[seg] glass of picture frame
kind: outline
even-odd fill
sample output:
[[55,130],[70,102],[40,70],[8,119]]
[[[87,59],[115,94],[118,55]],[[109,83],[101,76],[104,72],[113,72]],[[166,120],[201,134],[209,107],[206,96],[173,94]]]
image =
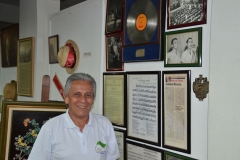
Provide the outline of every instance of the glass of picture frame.
[[163,127],[162,129],[163,147],[166,148],[182,152],[189,153],[191,152],[191,113],[190,109],[191,101],[191,70],[179,70],[177,71],[162,71],[162,89],[163,87],[162,96],[162,119]]
[[161,137],[160,130],[161,123],[160,118],[160,91],[161,71],[140,71],[138,72],[126,72],[127,76],[127,138],[137,140],[151,144],[160,146],[160,141]]

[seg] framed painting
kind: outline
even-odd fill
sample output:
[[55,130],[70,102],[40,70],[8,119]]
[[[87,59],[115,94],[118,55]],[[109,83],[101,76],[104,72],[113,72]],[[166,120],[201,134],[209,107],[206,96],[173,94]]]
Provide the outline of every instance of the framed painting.
[[17,159],[27,159],[32,149],[33,145],[42,126],[46,121],[53,117],[57,116],[66,112],[66,108],[65,103],[55,102],[56,103],[48,102],[29,102],[14,101],[10,102],[3,102],[3,110],[1,120],[2,120],[1,124],[0,147],[1,148],[0,153],[0,160]]
[[122,127],[126,127],[126,79],[126,74],[122,72],[120,73],[103,73],[103,115],[107,117],[112,123],[113,125]]
[[1,30],[1,48],[2,66],[3,68],[8,67],[16,67],[17,65],[17,57],[18,49],[19,31],[19,24],[15,24]]
[[48,38],[49,56],[49,64],[58,63],[57,56],[59,49],[59,44],[58,35],[55,35]]
[[126,130],[122,130],[117,128],[114,128],[114,130],[116,137],[118,145],[120,156],[121,157],[117,160],[126,160],[126,141],[125,143],[126,139]]
[[191,70],[186,70],[180,71],[162,71],[162,89],[163,87],[162,96],[162,116],[163,120],[162,121],[163,125],[162,129],[163,147],[166,148],[186,153],[191,153]]
[[167,0],[168,9],[167,10],[167,28],[170,29],[184,27],[192,26],[197,25],[206,24],[207,15],[206,10],[207,12],[207,0],[187,0],[189,1],[181,0]]
[[107,5],[106,16],[105,33],[105,34],[109,34],[114,32],[118,32],[122,31],[123,24],[122,20],[124,4],[124,0],[107,0]]
[[135,160],[139,159],[139,160],[143,159],[150,160],[162,160],[163,158],[163,151],[160,149],[153,147],[151,147],[147,145],[138,143],[128,140],[126,140],[126,154],[127,160]]
[[164,62],[164,67],[201,67],[202,65],[202,28],[200,27],[198,28],[197,28],[167,32],[165,33]]
[[114,33],[116,34],[107,35],[106,38],[106,70],[109,71],[123,71],[124,67],[123,68],[124,64],[122,61],[122,33]]
[[161,132],[161,117],[160,113],[161,111],[160,106],[161,96],[160,98],[161,92],[161,88],[160,84],[161,80],[161,71],[143,71],[141,72],[126,72],[127,76],[127,138],[132,139],[151,144],[155,145],[160,146]]
[[23,96],[27,96],[32,97],[33,95],[33,90],[34,84],[33,86],[34,72],[34,39],[33,37],[29,37],[29,38],[20,39],[18,42],[18,54],[17,73],[17,83],[18,81],[17,88],[17,94]]
[[164,160],[197,160],[192,158],[184,156],[178,154],[165,151],[164,152]]

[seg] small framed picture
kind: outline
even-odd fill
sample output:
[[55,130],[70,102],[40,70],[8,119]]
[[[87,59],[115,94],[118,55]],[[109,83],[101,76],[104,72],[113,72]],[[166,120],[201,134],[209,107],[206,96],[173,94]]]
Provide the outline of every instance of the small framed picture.
[[105,33],[106,34],[115,33],[113,32],[118,32],[122,31],[122,23],[123,7],[123,1],[125,0],[107,0],[107,5],[106,16]]
[[167,0],[168,9],[167,16],[167,28],[170,29],[184,27],[192,26],[195,25],[206,24],[206,20],[207,14],[206,12],[207,8],[207,0],[187,0],[189,1],[181,0]]
[[162,89],[163,87],[162,96],[162,107],[163,127],[162,129],[163,147],[166,148],[186,153],[191,153],[191,88],[191,70],[179,70],[177,71],[162,71]]
[[106,38],[106,70],[109,71],[123,71],[122,53],[122,33],[114,33],[116,34],[107,35]]
[[164,152],[164,160],[197,160],[192,158],[184,156],[178,154],[165,151]]
[[165,42],[164,53],[164,67],[201,67],[202,65],[202,28],[200,27],[198,28],[188,29],[169,32],[166,32],[164,36],[165,37],[164,42]]
[[116,137],[117,141],[120,154],[120,158],[117,160],[126,160],[126,141],[125,143],[126,139],[126,130],[122,130],[117,128],[114,128],[114,130]]
[[52,36],[48,38],[49,52],[49,64],[58,63],[57,56],[59,49],[59,44],[58,35],[53,35],[55,36]]

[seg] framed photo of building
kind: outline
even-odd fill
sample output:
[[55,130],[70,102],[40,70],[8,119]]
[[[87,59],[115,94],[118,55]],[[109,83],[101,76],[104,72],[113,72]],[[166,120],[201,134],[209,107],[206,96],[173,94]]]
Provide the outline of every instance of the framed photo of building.
[[180,70],[178,71],[162,71],[162,89],[163,87],[162,96],[162,112],[163,122],[162,120],[163,125],[162,129],[163,147],[166,148],[186,153],[190,153],[191,151],[191,93],[191,70]]
[[106,16],[105,33],[106,34],[115,33],[113,32],[118,32],[122,31],[123,24],[122,19],[124,4],[124,0],[107,0],[107,5]]
[[114,33],[116,34],[106,35],[106,70],[109,71],[123,71],[124,67],[124,63],[122,61],[122,33]]
[[161,92],[160,88],[161,76],[161,71],[143,71],[141,72],[126,72],[127,76],[127,138],[132,139],[151,144],[155,145],[160,146],[161,133],[160,130],[161,123],[160,106],[160,99]]
[[167,0],[168,9],[167,10],[167,29],[171,29],[175,28],[186,27],[195,25],[206,24],[207,14],[207,0]]
[[32,149],[33,145],[42,126],[46,121],[53,117],[57,116],[66,112],[66,108],[65,103],[59,102],[28,102],[14,101],[8,102],[10,101],[4,101],[3,104],[2,120],[1,124],[0,147],[1,148],[0,153],[0,160],[18,159],[22,158],[23,159],[27,159]]
[[188,29],[184,30],[180,30],[176,31],[166,32],[164,36],[165,37],[164,42],[164,67],[201,67],[202,65],[202,28],[200,27],[198,28]]
[[34,80],[34,38],[32,37],[28,37],[30,38],[24,38],[19,40],[18,43],[18,52],[17,79],[17,94],[23,96],[27,96],[31,97],[33,96],[33,92],[34,84],[33,86]]
[[59,44],[58,35],[55,35],[48,38],[49,56],[49,64],[58,63],[57,56],[59,49]]
[[17,57],[18,49],[19,31],[19,24],[15,24],[1,30],[1,52],[2,66],[3,68],[8,67],[16,67],[17,65]]

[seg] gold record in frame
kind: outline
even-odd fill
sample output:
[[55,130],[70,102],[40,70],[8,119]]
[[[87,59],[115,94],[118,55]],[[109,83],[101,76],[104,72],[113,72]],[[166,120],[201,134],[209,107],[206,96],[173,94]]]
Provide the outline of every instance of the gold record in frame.
[[27,96],[32,97],[33,95],[33,87],[34,69],[34,37],[30,37],[28,38],[20,39],[18,42],[18,52],[17,71],[17,94],[23,96]]
[[158,12],[156,7],[151,0],[136,0],[132,5],[128,14],[126,24],[126,28],[127,34],[132,44],[135,44],[146,43],[150,41],[154,35],[155,32],[158,26]]

